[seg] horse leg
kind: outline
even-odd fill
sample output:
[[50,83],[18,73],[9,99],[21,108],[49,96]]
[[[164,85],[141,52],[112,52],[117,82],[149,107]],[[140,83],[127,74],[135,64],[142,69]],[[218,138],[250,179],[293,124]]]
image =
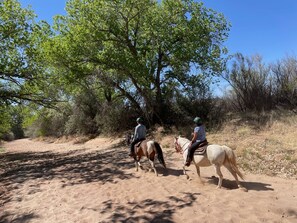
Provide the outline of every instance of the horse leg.
[[185,165],[183,165],[183,172],[187,179],[189,179],[189,177],[186,172]]
[[202,179],[201,178],[200,171],[200,167],[198,166],[199,165],[194,162],[194,164],[196,168],[197,173],[201,184],[202,183],[203,183]]
[[140,161],[141,157],[139,155],[138,157],[134,157],[135,165],[136,169],[136,173],[138,171],[138,167],[141,169],[143,169],[140,163]]
[[136,173],[138,170],[138,165],[139,163],[136,159],[135,161]]
[[233,176],[235,178],[238,188],[241,188],[242,186],[240,184],[236,173],[234,169],[233,171],[233,169],[229,163],[225,163],[224,165]]
[[138,165],[141,170],[143,170],[143,167],[139,161],[138,164]]
[[158,174],[154,164],[154,160],[149,159],[149,161],[153,170],[154,170],[156,176],[158,176]]
[[219,177],[219,180],[217,188],[221,188],[223,177],[223,175],[220,169],[220,165],[216,164],[215,163],[215,168],[216,172]]
[[236,170],[235,171],[229,163],[226,164],[226,162],[224,165],[230,172],[234,177],[236,181],[238,188],[243,191],[246,192],[248,191],[245,187],[240,184],[238,178]]

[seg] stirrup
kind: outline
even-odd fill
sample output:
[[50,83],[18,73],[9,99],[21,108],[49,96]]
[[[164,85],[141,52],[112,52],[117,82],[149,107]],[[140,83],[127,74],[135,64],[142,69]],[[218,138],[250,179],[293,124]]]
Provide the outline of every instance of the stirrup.
[[186,167],[190,166],[190,165],[192,161],[191,159],[187,159],[185,163],[185,166],[188,166]]

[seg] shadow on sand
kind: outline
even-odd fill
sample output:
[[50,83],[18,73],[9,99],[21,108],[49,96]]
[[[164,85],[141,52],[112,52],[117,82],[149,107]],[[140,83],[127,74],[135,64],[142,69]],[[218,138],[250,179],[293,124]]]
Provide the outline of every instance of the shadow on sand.
[[[77,150],[73,150],[64,153],[46,152],[30,152],[4,153],[0,154],[0,222],[28,222],[34,218],[38,218],[38,216],[32,213],[23,213],[21,214],[9,213],[1,208],[6,203],[12,201],[12,195],[16,189],[21,188],[27,181],[34,180],[34,184],[28,194],[40,192],[40,186],[43,180],[59,179],[64,183],[62,187],[92,182],[113,183],[120,179],[121,180],[138,177],[133,174],[125,173],[125,169],[133,167],[133,163],[127,155],[127,150],[120,144],[103,150],[89,152],[85,149]],[[23,198],[17,198],[19,202]]]
[[[268,190],[272,191],[275,189],[271,188],[271,186],[272,185],[268,184],[258,182],[240,181],[240,184],[245,188],[248,190],[264,191],[268,191]],[[235,180],[231,180],[224,178],[222,183],[222,187],[228,189],[238,189]],[[213,176],[207,178],[209,184],[210,183],[216,185],[218,184],[218,177]]]
[[[28,152],[6,153],[0,154],[0,207],[12,201],[14,190],[21,188],[27,181],[34,180],[34,184],[28,193],[33,194],[41,191],[40,187],[44,179],[45,180],[60,179],[63,183],[63,187],[93,182],[110,183],[115,183],[119,180],[124,180],[137,177],[134,173],[127,173],[127,169],[134,168],[134,163],[128,155],[127,149],[122,142],[109,148],[98,151],[88,151],[88,149],[71,150],[63,153],[50,151],[44,152]],[[190,204],[196,199],[194,194],[186,194],[183,199],[172,197],[168,199],[176,199],[177,205],[173,207],[168,205],[166,201],[144,200],[141,204],[131,203],[127,206],[118,206],[116,212],[110,217],[111,222],[120,221],[125,218],[127,222],[134,222],[140,219],[145,219],[145,216],[131,217],[134,212],[139,208],[144,208],[149,209],[148,213],[151,215],[150,222],[172,222],[170,218],[176,208],[181,208]],[[29,222],[33,219],[37,219],[40,217],[33,213],[10,213],[0,208],[0,222]],[[158,173],[167,176],[171,175],[178,176],[183,174],[181,170],[170,168],[165,169],[159,165],[156,158],[156,166]],[[161,206],[167,210],[159,213],[157,206]],[[109,203],[105,201],[103,210],[108,210]],[[144,157],[141,161],[144,165],[149,164]],[[22,197],[18,197],[18,201],[22,201]]]
[[43,152],[4,153],[0,155],[0,167],[3,171],[0,175],[2,185],[8,186],[8,185],[16,183],[21,184],[28,180],[40,178],[49,180],[55,178],[66,180],[70,184],[80,184],[88,182],[113,182],[114,178],[121,179],[127,179],[133,176],[130,174],[124,173],[124,169],[129,168],[134,164],[127,156],[127,152],[118,146],[104,150],[82,153],[82,150],[73,150],[65,153]]
[[[199,194],[201,193],[182,193],[180,197],[172,196],[168,197],[166,201],[163,201],[148,199],[143,200],[137,203],[133,202],[129,202],[126,206],[114,204],[112,200],[110,200],[103,202],[103,207],[100,212],[102,214],[111,213],[107,220],[101,222],[150,222],[155,223],[159,222],[166,223],[173,223],[173,214],[178,210],[188,207],[192,206],[194,201],[196,201]],[[137,214],[143,212],[145,210],[145,215]]]

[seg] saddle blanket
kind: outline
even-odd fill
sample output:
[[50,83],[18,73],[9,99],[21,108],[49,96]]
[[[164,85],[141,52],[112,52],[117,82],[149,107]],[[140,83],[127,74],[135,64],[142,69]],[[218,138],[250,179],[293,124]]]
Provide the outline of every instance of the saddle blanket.
[[204,147],[199,147],[195,150],[194,155],[204,155],[204,154],[206,151],[207,145],[202,146]]

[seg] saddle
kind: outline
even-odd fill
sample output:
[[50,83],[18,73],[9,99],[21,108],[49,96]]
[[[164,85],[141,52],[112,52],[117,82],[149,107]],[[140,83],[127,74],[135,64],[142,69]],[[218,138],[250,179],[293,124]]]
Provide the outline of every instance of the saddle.
[[135,147],[139,147],[140,145],[145,139],[142,140],[135,144]]
[[140,151],[137,151],[141,149],[141,147],[140,146],[143,141],[146,141],[144,140],[146,139],[142,140],[136,143],[134,146],[133,151],[134,149],[134,154],[138,153]]
[[202,141],[196,149],[195,148],[194,154],[198,155],[202,155],[205,154],[206,150],[207,147],[206,147],[208,144],[207,140],[203,140],[205,141]]

